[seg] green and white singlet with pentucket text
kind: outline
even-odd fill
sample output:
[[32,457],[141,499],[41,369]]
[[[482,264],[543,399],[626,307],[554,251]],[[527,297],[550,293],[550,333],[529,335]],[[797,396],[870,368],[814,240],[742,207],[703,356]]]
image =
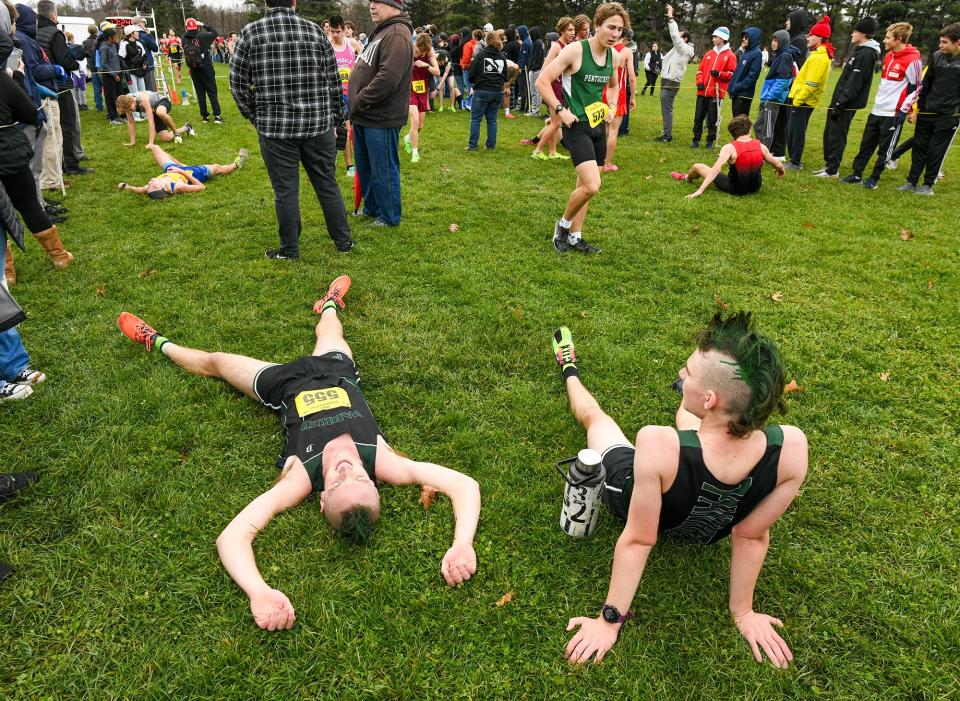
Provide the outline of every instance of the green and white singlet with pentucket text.
[[609,83],[612,75],[612,48],[605,49],[605,65],[598,65],[594,59],[588,38],[580,41],[582,52],[581,66],[575,74],[562,74],[562,84],[565,96],[565,101],[567,106],[581,122],[588,122],[588,109],[598,103],[602,103],[604,87]]

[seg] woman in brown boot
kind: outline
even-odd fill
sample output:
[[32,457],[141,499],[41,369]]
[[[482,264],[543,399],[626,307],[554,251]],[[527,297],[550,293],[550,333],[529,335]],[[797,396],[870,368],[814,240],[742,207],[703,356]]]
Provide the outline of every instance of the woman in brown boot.
[[16,282],[16,272],[14,266],[12,249],[9,241],[7,239],[5,249],[4,277],[8,286],[13,286]]
[[[34,152],[21,128],[0,129],[0,153],[4,154],[0,162],[0,181],[14,207],[20,214],[25,224],[51,258],[56,268],[64,268],[73,260],[73,256],[64,249],[54,226],[40,203],[34,178],[29,166]],[[27,129],[35,128],[37,118],[37,107],[26,92],[6,72],[0,71],[0,124],[8,125],[19,123],[27,125]],[[4,259],[9,249],[4,246]]]

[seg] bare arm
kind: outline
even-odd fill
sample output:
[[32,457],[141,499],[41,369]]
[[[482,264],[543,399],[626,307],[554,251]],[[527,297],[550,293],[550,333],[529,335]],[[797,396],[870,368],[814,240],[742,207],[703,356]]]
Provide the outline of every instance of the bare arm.
[[131,146],[135,145],[136,141],[135,130],[135,123],[131,112],[126,115],[128,132],[129,142],[123,145],[127,146]]
[[194,176],[191,171],[174,166],[168,168],[166,172],[175,172],[183,175],[188,179],[188,184],[176,183],[174,186],[174,191],[183,193],[200,192],[206,190],[205,185]]
[[247,595],[255,621],[259,627],[270,630],[289,629],[295,623],[295,612],[287,597],[281,592],[270,587],[262,577],[256,564],[252,543],[258,533],[278,514],[298,504],[311,493],[310,480],[301,462],[294,456],[287,460],[282,478],[269,490],[255,499],[236,516],[217,538],[216,545],[221,560],[230,576]]
[[118,184],[118,189],[127,191],[131,192],[135,194],[144,194],[147,192],[147,188],[144,186],[135,186],[131,185],[122,182]]
[[610,78],[607,84],[606,100],[608,109],[607,116],[604,121],[609,123],[615,118],[619,96],[619,88],[618,71],[621,64],[621,52],[613,53],[613,64]]
[[687,199],[693,199],[700,196],[712,183],[735,151],[735,147],[730,144],[726,144],[721,150],[715,163],[704,179],[697,191],[686,196]]
[[[662,471],[671,459],[675,464],[679,450],[679,443],[676,432],[667,427],[646,426],[637,436],[634,469],[635,481],[627,521],[615,548],[612,572],[606,602],[625,614],[629,609],[638,587],[649,555],[656,542],[662,501]],[[595,654],[598,663],[616,641],[621,624],[611,624],[599,616],[574,618],[569,621],[567,631],[580,626],[579,630],[566,646],[566,657],[573,662],[586,662]]]
[[429,63],[429,73],[436,77],[440,77],[440,71],[436,56],[434,52],[431,52],[428,57]]
[[150,106],[148,96],[144,93],[139,93],[141,104],[143,108],[148,126],[148,141],[147,145],[150,146],[154,144],[156,135],[155,116],[152,107]]
[[766,146],[761,143],[761,148],[764,159],[765,162],[775,168],[779,177],[784,177],[785,171],[782,161],[773,157],[771,153]]
[[793,656],[787,645],[772,626],[782,627],[782,621],[753,611],[753,600],[756,584],[769,546],[769,528],[785,512],[796,496],[807,472],[808,452],[806,437],[799,429],[784,425],[784,441],[778,472],[779,481],[774,490],[742,521],[733,528],[731,536],[732,546],[729,603],[730,611],[738,628],[750,645],[757,662],[762,662],[761,648],[774,666],[785,669]]
[[[550,114],[557,114],[556,109],[561,104],[552,91],[551,83],[559,78],[564,72],[578,68],[582,55],[581,44],[577,42],[563,48],[554,60],[544,66],[535,84],[536,88],[541,94],[543,102],[548,105]],[[577,121],[577,117],[568,109],[565,108],[558,114],[564,125],[568,127]]]
[[446,553],[441,564],[441,572],[448,585],[453,586],[469,579],[476,571],[476,556],[472,545],[478,522],[481,504],[479,485],[473,478],[451,469],[430,463],[413,461],[394,452],[384,441],[378,453],[376,471],[379,478],[391,484],[419,484],[435,488],[450,497],[455,517],[455,527],[453,543]]
[[628,100],[631,110],[635,109],[636,105],[636,90],[637,76],[634,69],[633,52],[629,49],[625,48],[621,56],[621,61],[625,62],[627,72]]

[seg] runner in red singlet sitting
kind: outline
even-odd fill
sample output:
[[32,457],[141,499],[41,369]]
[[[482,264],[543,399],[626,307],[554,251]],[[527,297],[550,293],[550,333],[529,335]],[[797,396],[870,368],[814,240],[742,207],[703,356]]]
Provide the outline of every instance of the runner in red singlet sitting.
[[[714,165],[708,166],[702,163],[695,163],[688,173],[672,172],[670,176],[679,181],[692,181],[703,177],[703,182],[697,191],[687,195],[687,199],[693,199],[703,194],[712,183],[720,190],[735,195],[744,195],[758,192],[762,183],[761,171],[764,161],[776,169],[779,177],[783,177],[785,172],[782,162],[772,156],[768,149],[758,140],[750,136],[752,123],[748,116],[742,115],[731,120],[728,124],[728,130],[735,140],[722,148]],[[729,164],[729,174],[723,174],[721,170],[725,164]]]

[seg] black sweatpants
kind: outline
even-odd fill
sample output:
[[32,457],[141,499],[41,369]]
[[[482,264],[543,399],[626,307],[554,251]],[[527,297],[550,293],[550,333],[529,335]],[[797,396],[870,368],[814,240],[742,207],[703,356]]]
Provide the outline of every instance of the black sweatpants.
[[784,105],[781,105],[777,115],[773,130],[773,139],[769,149],[774,157],[780,157],[786,155],[787,139],[789,125],[791,117],[791,110],[792,100],[787,98]]
[[80,164],[77,158],[78,144],[80,139],[79,116],[72,88],[59,92],[58,99],[60,110],[60,122],[62,134],[62,165],[64,170],[73,170],[79,168]]
[[753,100],[749,97],[737,96],[732,99],[732,112],[734,118],[741,115],[749,115]]
[[209,97],[211,108],[215,117],[222,115],[218,99],[218,95],[215,72],[213,66],[210,66],[202,66],[190,69],[191,76],[200,110],[201,117],[205,119],[208,117],[207,101],[207,97]]
[[814,108],[804,105],[795,105],[790,108],[791,113],[787,138],[787,149],[790,163],[798,166],[802,166],[802,158],[805,147],[806,131]]
[[30,232],[37,233],[50,229],[52,225],[48,216],[41,205],[38,196],[36,182],[27,162],[18,172],[10,174],[0,174],[0,180],[15,209],[19,212]]
[[839,170],[847,143],[850,126],[856,114],[856,110],[837,110],[828,112],[828,117],[824,128],[823,139],[824,162],[827,171],[831,174],[837,174]]
[[878,151],[879,155],[873,169],[872,176],[875,180],[879,180],[885,168],[886,161],[892,157],[892,146],[896,142],[901,126],[896,123],[896,118],[869,114],[861,140],[859,151],[853,162],[853,174],[862,177],[871,157]]
[[104,92],[104,100],[106,104],[107,120],[115,120],[119,119],[116,105],[116,101],[119,96],[126,93],[126,83],[120,77],[120,80],[115,80],[115,76],[109,75],[103,75],[102,81]]
[[920,114],[917,120],[914,137],[911,168],[907,180],[916,186],[923,174],[923,185],[933,187],[944,159],[960,123],[960,118],[948,115],[928,115]]
[[703,123],[706,118],[707,136],[708,143],[716,143],[720,101],[713,97],[703,96],[697,96],[696,107],[693,129],[693,141],[698,144],[701,140],[703,132]]

